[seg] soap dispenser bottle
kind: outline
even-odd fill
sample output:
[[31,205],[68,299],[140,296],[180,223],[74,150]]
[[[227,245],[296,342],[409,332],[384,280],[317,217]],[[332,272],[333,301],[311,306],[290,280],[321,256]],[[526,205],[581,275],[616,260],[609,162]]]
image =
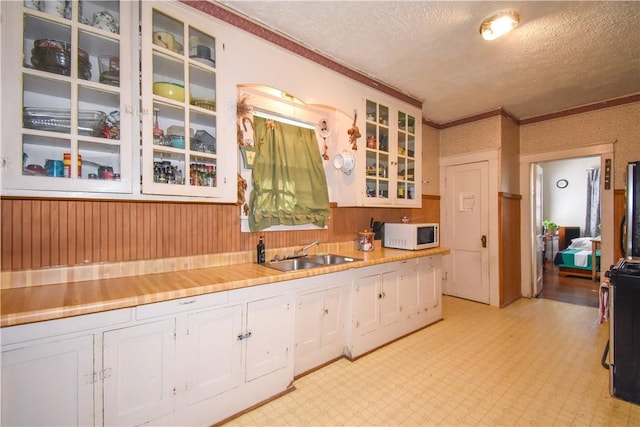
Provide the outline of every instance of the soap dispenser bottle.
[[265,262],[265,245],[263,239],[265,238],[262,236],[260,236],[259,241],[257,245],[257,263],[260,264],[264,264]]

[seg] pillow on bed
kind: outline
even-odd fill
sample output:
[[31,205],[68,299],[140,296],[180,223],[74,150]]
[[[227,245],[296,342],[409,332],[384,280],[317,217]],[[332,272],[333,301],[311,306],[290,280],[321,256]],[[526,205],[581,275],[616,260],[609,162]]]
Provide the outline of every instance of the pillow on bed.
[[583,237],[581,238],[576,238],[571,240],[571,244],[568,247],[568,249],[576,249],[591,250],[592,248],[592,243],[591,241],[595,238],[593,237]]

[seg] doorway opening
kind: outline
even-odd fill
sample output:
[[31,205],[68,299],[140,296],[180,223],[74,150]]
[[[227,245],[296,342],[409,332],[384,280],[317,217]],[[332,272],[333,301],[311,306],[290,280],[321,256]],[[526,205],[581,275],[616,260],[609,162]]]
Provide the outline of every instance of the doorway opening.
[[[535,297],[542,294],[544,287],[548,285],[550,294],[554,287],[563,286],[562,290],[567,290],[564,286],[573,286],[575,291],[574,299],[577,304],[589,305],[597,299],[600,281],[593,281],[587,278],[562,277],[555,274],[556,268],[553,261],[557,251],[563,248],[559,241],[553,247],[554,239],[544,239],[541,223],[544,218],[558,225],[580,227],[581,236],[586,236],[586,214],[582,207],[580,213],[569,216],[576,209],[564,207],[559,211],[545,210],[539,206],[536,213],[537,200],[535,188],[536,176],[532,171],[540,165],[548,167],[541,193],[549,186],[558,193],[561,200],[568,199],[573,200],[572,204],[578,204],[572,198],[581,191],[583,195],[579,206],[586,206],[586,170],[593,166],[605,170],[604,166],[607,161],[613,162],[613,142],[560,151],[520,156],[520,181],[523,198],[523,211],[530,214],[521,216],[522,263],[522,296],[527,297]],[[601,219],[599,225],[601,238],[600,247],[600,266],[611,265],[613,258],[613,188],[604,188],[604,178],[600,183],[600,207]],[[569,163],[563,164],[562,161],[579,162],[587,158],[592,158],[593,165],[587,166],[583,164],[575,169],[582,177],[582,184],[578,184],[578,179],[569,174]],[[571,292],[561,296],[559,292],[555,292],[555,299],[571,299]],[[541,256],[543,240],[550,251],[545,251],[545,265]],[[560,176],[553,174],[553,162],[558,162],[556,171]],[[587,239],[593,238],[591,233]],[[547,188],[547,193],[553,192]]]
[[[596,197],[592,197],[590,177],[595,171],[599,171],[601,161],[600,156],[583,157],[548,161],[536,163],[540,168],[542,180],[540,207],[541,219],[548,229],[543,230],[542,246],[542,290],[536,293],[536,297],[597,307],[598,299],[599,282],[592,280],[591,271],[585,268],[584,275],[577,276],[566,272],[566,268],[558,266],[564,255],[559,251],[568,251],[577,245],[577,239],[583,238],[587,242],[589,237],[600,238],[600,230],[593,227],[594,220],[590,220],[591,210],[596,218],[600,218],[599,178],[595,187]],[[589,253],[581,248],[579,254]],[[589,243],[586,249],[592,249]],[[595,220],[598,225],[601,221]]]

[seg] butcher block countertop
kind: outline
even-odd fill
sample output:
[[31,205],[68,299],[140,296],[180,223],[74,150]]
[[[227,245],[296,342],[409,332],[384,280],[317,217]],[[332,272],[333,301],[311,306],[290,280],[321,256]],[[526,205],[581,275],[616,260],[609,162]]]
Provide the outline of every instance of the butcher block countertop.
[[138,306],[146,304],[193,296],[225,291],[314,276],[356,268],[426,256],[450,253],[448,248],[437,248],[418,251],[410,251],[381,248],[370,252],[350,251],[341,251],[340,255],[363,259],[361,261],[288,272],[283,272],[253,263],[246,263],[133,276],[99,279],[65,283],[2,289],[1,296],[0,326],[4,327]]

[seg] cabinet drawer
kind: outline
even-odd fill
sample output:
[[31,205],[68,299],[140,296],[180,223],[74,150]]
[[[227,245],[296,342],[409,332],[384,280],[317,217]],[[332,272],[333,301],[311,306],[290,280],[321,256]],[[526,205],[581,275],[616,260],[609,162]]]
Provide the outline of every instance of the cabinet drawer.
[[228,302],[228,291],[220,292],[196,296],[177,299],[158,303],[153,303],[136,307],[136,319],[138,320],[168,315],[218,305],[224,304]]

